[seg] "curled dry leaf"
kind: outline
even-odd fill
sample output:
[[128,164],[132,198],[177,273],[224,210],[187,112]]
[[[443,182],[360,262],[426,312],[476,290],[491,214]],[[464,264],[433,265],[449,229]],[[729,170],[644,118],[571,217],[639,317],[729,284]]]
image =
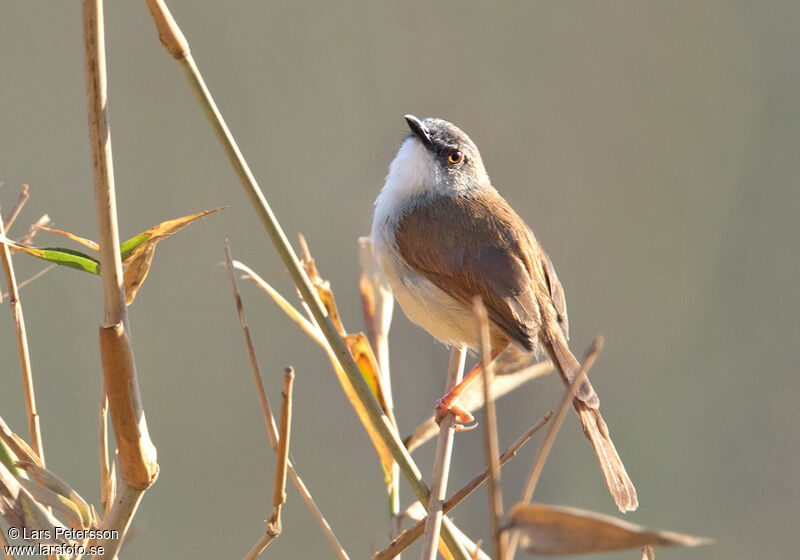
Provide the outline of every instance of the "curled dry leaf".
[[126,302],[128,306],[132,303],[139,288],[147,276],[153,257],[156,244],[165,238],[172,235],[196,220],[217,212],[225,208],[225,206],[163,222],[149,229],[124,243],[120,247],[125,268],[124,277],[124,282],[126,290]]
[[[70,512],[74,512],[78,519],[67,517],[68,522],[75,528],[84,529],[91,527],[95,521],[89,504],[67,484],[57,476],[41,466],[28,461],[18,461],[17,466],[23,469],[42,487],[56,495],[50,497],[58,503],[50,502],[45,504],[58,508],[61,503]],[[26,488],[36,497],[35,492],[21,480]],[[60,509],[67,516],[68,512]]]
[[[0,418],[0,440],[6,444],[10,450],[15,456],[15,460],[20,459],[29,461],[41,466],[41,461],[38,456],[28,444],[23,439],[13,432],[10,429],[1,416]],[[6,467],[13,472],[17,469],[15,463],[10,463],[6,462]]]
[[[226,207],[214,209],[163,222],[137,235],[121,244],[120,250],[124,268],[124,282],[126,290],[126,302],[129,306],[133,301],[138,290],[148,274],[156,244],[165,238],[172,235],[189,224],[201,218],[217,212]],[[55,247],[49,248],[38,248],[15,242],[1,235],[0,242],[20,251],[50,262],[98,275],[100,274],[100,264],[96,258],[72,249]],[[48,231],[65,237],[95,251],[99,250],[97,243],[62,230],[50,228],[42,225],[36,225],[35,229]]]
[[[55,527],[62,527],[61,523],[22,486],[19,479],[14,476],[4,464],[0,462],[0,515],[10,527],[24,528],[30,531],[41,531],[40,535],[44,537],[55,535]],[[40,542],[54,543],[63,541],[50,538],[43,538]]]
[[538,504],[518,504],[509,512],[510,529],[519,532],[521,546],[532,554],[549,555],[559,555],[602,552],[653,546],[682,546],[691,547],[712,543],[709,539],[701,538],[669,531],[653,530],[609,516],[590,511],[570,507]]
[[377,362],[372,349],[364,333],[344,334],[344,340],[352,356],[373,393],[376,397],[382,409],[387,410],[386,396],[384,393]]

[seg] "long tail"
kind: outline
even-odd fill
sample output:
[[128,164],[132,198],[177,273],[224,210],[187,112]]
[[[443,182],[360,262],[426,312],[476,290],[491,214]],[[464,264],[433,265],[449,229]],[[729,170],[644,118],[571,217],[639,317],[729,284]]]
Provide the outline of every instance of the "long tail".
[[[599,400],[588,379],[577,390],[573,405],[580,419],[584,433],[594,448],[607,486],[619,510],[623,512],[635,510],[638,506],[638,500],[635,488],[627,473],[611,439],[606,425],[598,408]],[[559,330],[552,336],[545,336],[543,341],[547,352],[560,374],[565,384],[569,384],[580,371],[580,364],[570,351],[565,338]]]

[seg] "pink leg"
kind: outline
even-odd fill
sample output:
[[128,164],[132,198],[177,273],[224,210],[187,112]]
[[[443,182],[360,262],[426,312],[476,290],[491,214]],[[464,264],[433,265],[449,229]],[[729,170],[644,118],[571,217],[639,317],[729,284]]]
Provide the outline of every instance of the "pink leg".
[[[479,361],[460,382],[451,390],[437,401],[436,406],[436,423],[440,424],[444,417],[452,413],[455,417],[457,430],[464,429],[458,425],[467,424],[474,421],[474,417],[465,409],[456,402],[460,396],[471,384],[483,369],[481,360]],[[490,356],[492,361],[504,350],[507,345],[505,344],[497,348],[493,348]]]

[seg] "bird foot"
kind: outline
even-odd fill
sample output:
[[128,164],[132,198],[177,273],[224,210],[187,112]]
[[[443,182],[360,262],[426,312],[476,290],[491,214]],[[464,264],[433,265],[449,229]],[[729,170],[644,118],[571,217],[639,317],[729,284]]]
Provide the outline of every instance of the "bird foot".
[[436,406],[436,411],[435,420],[437,425],[441,425],[442,420],[449,414],[453,414],[455,421],[454,427],[456,431],[469,431],[478,426],[477,422],[471,424],[474,420],[474,416],[464,408],[456,403],[452,402],[447,402],[447,399],[443,398],[437,401]]

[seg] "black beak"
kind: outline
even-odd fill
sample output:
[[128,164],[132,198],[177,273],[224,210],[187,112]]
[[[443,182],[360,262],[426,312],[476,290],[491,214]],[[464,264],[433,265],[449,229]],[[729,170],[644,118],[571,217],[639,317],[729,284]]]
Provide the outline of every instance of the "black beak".
[[413,115],[407,114],[405,118],[409,127],[413,134],[415,134],[425,146],[431,146],[432,142],[428,132],[420,119]]

